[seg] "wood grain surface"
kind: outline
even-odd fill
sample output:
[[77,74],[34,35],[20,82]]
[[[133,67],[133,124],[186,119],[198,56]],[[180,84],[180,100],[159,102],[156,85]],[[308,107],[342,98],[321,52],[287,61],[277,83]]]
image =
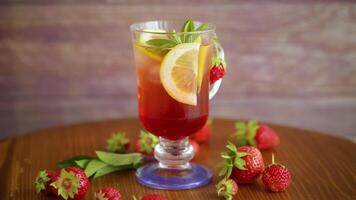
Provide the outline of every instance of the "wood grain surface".
[[[347,140],[314,132],[280,126],[272,125],[281,137],[281,144],[274,151],[277,161],[287,166],[291,171],[293,180],[288,190],[282,193],[272,193],[265,191],[261,182],[246,186],[241,186],[236,199],[260,200],[265,199],[324,199],[341,200],[355,199],[356,195],[356,159],[355,152],[356,144]],[[48,129],[0,141],[0,192],[2,199],[17,199],[21,200],[44,199],[49,199],[35,193],[33,182],[39,170],[56,168],[56,162],[69,157],[80,154],[93,155],[95,150],[104,150],[106,146],[105,140],[115,131],[125,131],[132,139],[136,138],[141,127],[139,121],[134,119],[121,119],[109,121],[83,124]],[[223,151],[230,134],[234,133],[234,121],[228,120],[215,120],[212,127],[212,137],[209,143],[202,146],[199,157],[195,157],[194,162],[203,163],[214,170],[214,182],[205,187],[199,189],[180,191],[166,191],[149,189],[136,183],[133,171],[119,172],[91,181],[91,187],[85,199],[92,199],[94,191],[104,186],[112,186],[120,189],[123,195],[123,199],[131,199],[132,194],[139,195],[151,193],[163,194],[172,200],[179,199],[217,199],[214,186],[219,179],[216,175],[218,171],[217,164],[220,160],[219,152]],[[265,163],[269,163],[273,151],[265,151],[263,155]]]
[[183,20],[189,17],[196,19],[215,23],[222,43],[225,49],[229,66],[222,88],[212,106],[212,112],[218,116],[240,118],[256,118],[267,121],[319,130],[329,133],[356,136],[356,58],[356,7],[354,3],[345,1],[234,1],[230,0],[216,1],[201,0],[197,1],[184,0],[171,2],[162,0],[146,1],[142,0],[126,1],[99,1],[95,0],[85,1],[2,0],[0,6],[0,139],[13,134],[41,128],[77,122],[136,115],[136,92],[135,75],[128,26],[133,22],[157,19],[172,19]]

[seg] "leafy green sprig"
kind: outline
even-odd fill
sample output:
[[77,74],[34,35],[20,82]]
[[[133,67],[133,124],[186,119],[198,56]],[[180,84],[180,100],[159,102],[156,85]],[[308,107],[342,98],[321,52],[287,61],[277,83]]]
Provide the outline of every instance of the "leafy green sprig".
[[59,168],[71,167],[72,166],[82,168],[85,172],[88,177],[92,177],[95,179],[97,178],[113,172],[118,171],[130,169],[135,169],[139,167],[142,163],[142,155],[138,153],[131,153],[123,154],[106,152],[100,151],[96,151],[96,157],[86,156],[76,156],[62,161],[57,164]]
[[174,32],[170,34],[170,35],[167,39],[163,38],[157,38],[148,40],[146,43],[151,46],[157,49],[163,49],[172,48],[177,45],[183,43],[188,43],[196,41],[196,40],[199,36],[199,34],[195,33],[189,33],[191,32],[207,30],[206,29],[208,25],[207,23],[203,23],[198,27],[196,28],[192,19],[188,19],[183,25],[181,29],[181,33],[178,35]]

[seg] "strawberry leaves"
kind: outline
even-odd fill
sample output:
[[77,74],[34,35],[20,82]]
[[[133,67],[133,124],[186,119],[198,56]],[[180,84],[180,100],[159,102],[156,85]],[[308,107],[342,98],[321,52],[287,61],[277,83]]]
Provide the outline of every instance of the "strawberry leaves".
[[226,148],[229,150],[227,152],[223,152],[222,151],[221,156],[224,160],[222,164],[222,167],[220,171],[219,176],[221,176],[230,177],[233,168],[235,167],[241,170],[245,170],[245,167],[246,163],[243,157],[248,155],[248,153],[244,152],[239,152],[236,147],[235,145],[230,142],[229,141],[227,146],[226,144]]
[[116,132],[118,133],[113,133],[110,139],[107,140],[107,150],[111,151],[112,152],[122,153],[126,152],[126,149],[130,142],[130,139],[127,138],[125,133],[121,132]]
[[153,150],[156,145],[157,143],[158,145],[159,141],[158,137],[148,132],[142,131],[141,129],[138,142],[140,146],[140,148],[148,154],[150,154]]
[[246,123],[242,122],[236,122],[235,125],[236,130],[235,135],[235,136],[237,140],[240,145],[245,145],[250,144],[248,145],[256,146],[255,136],[256,136],[258,128],[259,128],[258,121],[256,120],[251,120]]

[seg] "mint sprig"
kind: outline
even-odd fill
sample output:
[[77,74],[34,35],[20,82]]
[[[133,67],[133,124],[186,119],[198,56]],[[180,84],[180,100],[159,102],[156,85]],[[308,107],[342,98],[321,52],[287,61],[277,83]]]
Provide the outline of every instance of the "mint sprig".
[[195,28],[194,21],[193,23],[192,19],[188,19],[183,25],[181,29],[181,32],[179,36],[173,31],[167,39],[161,39],[163,38],[157,39],[151,39],[146,42],[150,47],[149,51],[155,51],[161,53],[162,49],[165,49],[172,48],[177,45],[183,43],[188,43],[193,42],[198,38],[199,34],[195,33],[188,33],[191,32],[198,31],[202,31],[207,29],[208,25],[207,23],[203,23],[197,28]]
[[138,153],[132,153],[124,154],[105,152],[101,151],[97,151],[96,154],[97,157],[83,156],[76,156],[66,160],[62,161],[57,164],[59,168],[63,168],[67,167],[72,166],[78,167],[83,169],[88,177],[93,177],[94,179],[116,171],[124,170],[129,169],[136,169],[141,165],[142,161],[142,155]]

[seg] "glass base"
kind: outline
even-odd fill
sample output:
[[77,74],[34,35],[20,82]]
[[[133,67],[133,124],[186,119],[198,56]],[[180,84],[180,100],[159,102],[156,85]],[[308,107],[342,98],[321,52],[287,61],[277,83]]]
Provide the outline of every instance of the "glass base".
[[145,186],[157,189],[178,190],[191,189],[201,187],[206,185],[210,183],[212,179],[212,174],[211,170],[204,166],[199,164],[191,163],[189,167],[183,170],[177,169],[168,169],[160,168],[158,163],[151,163],[143,166],[139,168],[136,172],[137,181],[141,184]]

